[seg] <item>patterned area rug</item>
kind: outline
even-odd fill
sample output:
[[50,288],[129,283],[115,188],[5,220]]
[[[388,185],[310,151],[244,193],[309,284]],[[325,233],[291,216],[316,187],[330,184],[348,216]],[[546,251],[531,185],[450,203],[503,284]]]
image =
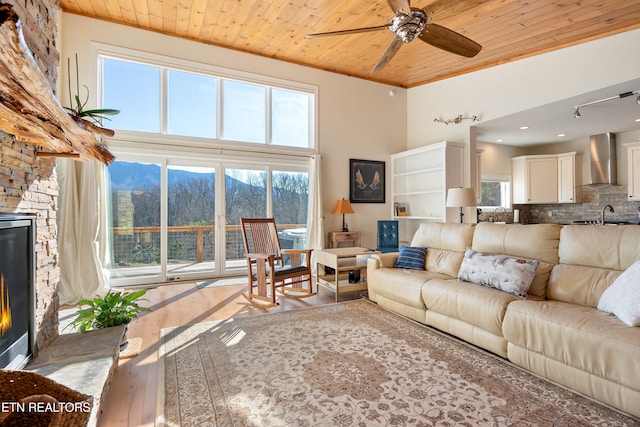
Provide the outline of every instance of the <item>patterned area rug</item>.
[[232,319],[162,330],[162,338],[157,425],[170,426],[202,425],[217,426],[351,426],[430,425],[624,426],[639,425],[637,420],[526,372],[494,356],[384,310],[365,300],[361,300],[305,309]]

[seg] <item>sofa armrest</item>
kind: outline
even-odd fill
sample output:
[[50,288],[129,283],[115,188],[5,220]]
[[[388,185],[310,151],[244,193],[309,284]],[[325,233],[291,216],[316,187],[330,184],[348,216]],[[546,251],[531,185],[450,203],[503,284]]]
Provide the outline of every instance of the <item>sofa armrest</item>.
[[367,267],[374,270],[378,268],[393,268],[397,260],[399,253],[397,252],[390,252],[388,253],[374,254],[369,257]]

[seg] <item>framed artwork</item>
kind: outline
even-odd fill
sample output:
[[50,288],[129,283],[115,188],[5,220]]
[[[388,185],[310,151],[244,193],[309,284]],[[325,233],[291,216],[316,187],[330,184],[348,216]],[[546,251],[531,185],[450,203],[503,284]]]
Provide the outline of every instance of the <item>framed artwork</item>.
[[355,159],[350,159],[350,188],[349,195],[351,203],[385,203],[385,161],[375,161]]

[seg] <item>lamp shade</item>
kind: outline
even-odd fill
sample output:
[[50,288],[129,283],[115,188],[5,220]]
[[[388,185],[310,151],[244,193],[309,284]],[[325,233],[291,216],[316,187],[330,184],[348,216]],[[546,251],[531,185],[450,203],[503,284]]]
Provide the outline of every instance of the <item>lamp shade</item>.
[[446,206],[449,207],[466,207],[475,206],[477,205],[475,192],[473,188],[450,188],[447,195]]
[[344,199],[340,199],[342,200],[338,200],[336,206],[333,211],[333,214],[353,214],[355,213],[349,201]]

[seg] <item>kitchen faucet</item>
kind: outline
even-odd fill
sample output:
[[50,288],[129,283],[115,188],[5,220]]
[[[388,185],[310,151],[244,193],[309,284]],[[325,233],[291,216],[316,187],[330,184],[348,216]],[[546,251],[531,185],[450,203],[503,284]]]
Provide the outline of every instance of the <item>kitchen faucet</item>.
[[495,207],[494,214],[494,222],[498,222],[498,210],[502,210],[502,213],[506,215],[506,208],[500,206],[496,208]]
[[605,212],[608,207],[610,212],[612,213],[615,212],[613,207],[610,205],[608,204],[604,206],[602,210],[601,221],[601,225],[605,225]]

